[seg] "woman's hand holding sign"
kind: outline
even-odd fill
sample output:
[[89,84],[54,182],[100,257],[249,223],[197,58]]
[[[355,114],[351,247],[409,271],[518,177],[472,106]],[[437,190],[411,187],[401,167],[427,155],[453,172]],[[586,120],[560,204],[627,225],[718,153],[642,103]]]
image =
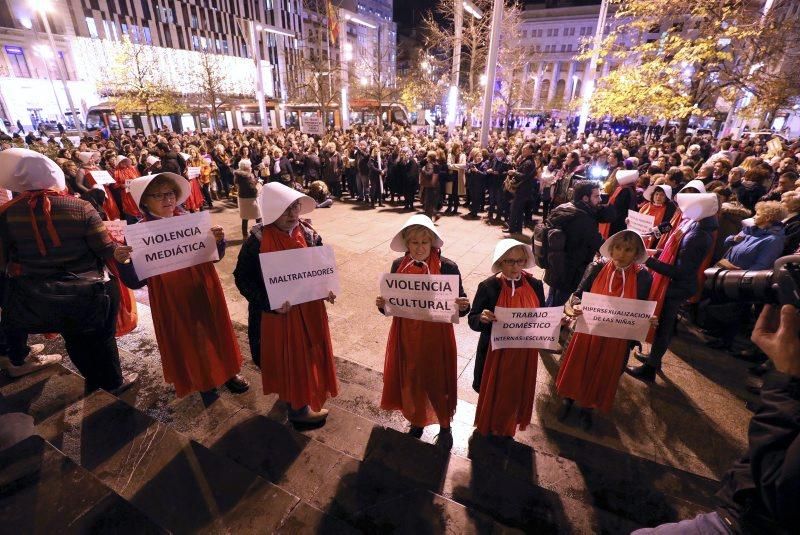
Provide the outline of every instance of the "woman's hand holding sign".
[[456,298],[455,302],[459,309],[459,311],[464,311],[468,309],[470,305],[469,299],[466,297],[460,297]]
[[385,305],[386,301],[384,297],[380,296],[379,295],[376,299],[375,304],[376,302],[376,307],[383,309]]
[[225,238],[225,234],[223,228],[220,226],[212,226],[210,230],[213,234],[217,243],[222,242]]
[[291,307],[291,304],[287,301],[280,307],[274,311],[280,314],[286,314],[290,311]]
[[123,245],[117,247],[114,251],[114,257],[117,262],[121,264],[128,262],[130,260],[132,249],[132,247],[128,246],[121,246]]
[[329,303],[334,304],[336,297],[336,296],[333,291],[330,291],[327,298],[326,299]]
[[481,313],[479,320],[482,323],[486,324],[491,323],[497,321],[495,314],[491,311],[485,308]]

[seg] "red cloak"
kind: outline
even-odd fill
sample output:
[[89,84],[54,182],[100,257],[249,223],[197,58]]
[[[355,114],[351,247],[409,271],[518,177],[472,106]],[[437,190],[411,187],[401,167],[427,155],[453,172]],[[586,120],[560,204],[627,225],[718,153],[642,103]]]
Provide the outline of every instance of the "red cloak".
[[165,380],[175,386],[177,396],[182,397],[195,391],[204,392],[221,385],[240,371],[242,360],[236,336],[233,329],[221,283],[213,263],[209,262],[151,277],[147,281],[150,304]]
[[[277,393],[280,399],[290,404],[295,411],[307,405],[314,411],[319,411],[329,397],[335,397],[339,392],[327,314],[323,299],[292,306],[287,314],[271,313],[262,313],[261,324],[261,360],[262,382],[264,394]],[[290,235],[271,224],[263,227],[260,252],[265,253],[307,247],[301,226],[297,226]]]
[[126,182],[139,177],[138,171],[134,166],[123,168],[116,168],[113,175],[118,187],[122,190],[123,205],[122,210],[123,213],[140,219],[142,216],[141,212],[130,194],[126,189]]
[[[575,333],[564,353],[556,380],[557,393],[562,397],[573,399],[580,407],[592,409],[596,408],[605,413],[611,410],[628,349],[628,340],[610,338],[582,333]],[[637,274],[644,266],[633,264],[625,269],[624,286],[623,279],[614,266],[612,262],[608,262],[600,271],[592,284],[591,293],[633,299],[637,299]]]
[[[531,421],[535,394],[538,360],[538,349],[505,349],[493,350],[490,345],[487,355],[482,378],[474,425],[482,435],[514,436],[517,428],[524,430]],[[540,306],[537,296],[523,274],[520,285],[515,289],[513,297],[509,282],[501,278],[502,288],[496,306],[512,308],[535,308]]]
[[[457,348],[452,324],[393,317],[387,343],[384,373],[384,383],[380,407],[386,410],[399,410],[412,425],[422,427],[436,423],[448,428],[457,406]],[[440,252],[433,250],[428,260],[429,271],[423,266],[416,266],[408,253],[402,261],[396,272],[410,274],[441,274]]]
[[195,178],[188,181],[190,185],[190,195],[183,204],[186,209],[193,212],[200,210],[204,203],[204,199],[198,180]]
[[[120,211],[114,199],[109,185],[103,185],[106,194],[104,203],[103,204],[103,210],[109,220],[113,220],[120,219]],[[84,169],[84,171],[88,184],[93,187],[97,184],[91,174],[92,170],[100,170],[97,168],[92,169]]]
[[[656,205],[651,202],[645,202],[642,206],[639,211],[641,214],[653,216],[654,220],[653,226],[657,226],[661,224],[666,211],[666,204]],[[655,240],[653,236],[643,236],[643,238],[646,248],[651,249]]]

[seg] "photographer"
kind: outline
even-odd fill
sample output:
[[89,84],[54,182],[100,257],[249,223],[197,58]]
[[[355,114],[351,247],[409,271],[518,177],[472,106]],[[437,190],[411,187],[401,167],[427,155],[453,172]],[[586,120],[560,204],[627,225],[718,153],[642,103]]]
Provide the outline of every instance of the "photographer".
[[720,505],[715,512],[701,514],[693,519],[635,531],[634,535],[701,533],[705,534],[756,533],[795,533],[800,522],[800,439],[800,317],[794,305],[784,305],[779,312],[776,306],[767,305],[760,315],[751,338],[775,365],[775,370],[767,373],[761,393],[761,405],[751,420],[748,433],[749,445],[747,454],[730,469],[723,479],[723,485],[717,496],[720,500]]

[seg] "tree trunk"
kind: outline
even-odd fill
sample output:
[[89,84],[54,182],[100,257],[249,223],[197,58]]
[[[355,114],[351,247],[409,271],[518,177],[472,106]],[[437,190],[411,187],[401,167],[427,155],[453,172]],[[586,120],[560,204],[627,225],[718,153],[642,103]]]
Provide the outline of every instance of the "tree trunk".
[[683,138],[686,134],[691,116],[687,115],[681,118],[679,122],[677,135],[676,138],[676,143],[681,144]]

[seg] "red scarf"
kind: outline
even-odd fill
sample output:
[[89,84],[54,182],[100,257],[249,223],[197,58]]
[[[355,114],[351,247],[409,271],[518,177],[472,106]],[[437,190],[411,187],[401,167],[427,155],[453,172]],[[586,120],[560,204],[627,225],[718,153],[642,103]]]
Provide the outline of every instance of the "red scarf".
[[[599,230],[604,240],[608,238],[610,230],[610,223],[599,223]],[[630,186],[618,186],[613,193],[609,199],[607,205],[613,205],[620,192],[624,189]]]
[[[680,249],[680,245],[685,233],[683,227],[678,227],[672,231],[658,260],[664,263],[671,265],[675,263]],[[654,315],[659,316],[663,306],[665,295],[670,283],[671,279],[668,277],[659,273],[653,272],[653,281],[648,299],[657,303]],[[647,342],[651,344],[655,333],[655,328],[651,327],[650,331],[647,338]]]
[[58,197],[68,195],[64,190],[60,192],[52,190],[33,190],[24,192],[14,199],[0,208],[0,213],[2,213],[13,205],[26,200],[28,205],[29,216],[36,243],[41,256],[46,256],[47,252],[35,215],[35,209],[41,199],[46,228],[52,243],[57,247],[61,247],[61,242],[52,220],[51,209],[51,203],[49,197]]

